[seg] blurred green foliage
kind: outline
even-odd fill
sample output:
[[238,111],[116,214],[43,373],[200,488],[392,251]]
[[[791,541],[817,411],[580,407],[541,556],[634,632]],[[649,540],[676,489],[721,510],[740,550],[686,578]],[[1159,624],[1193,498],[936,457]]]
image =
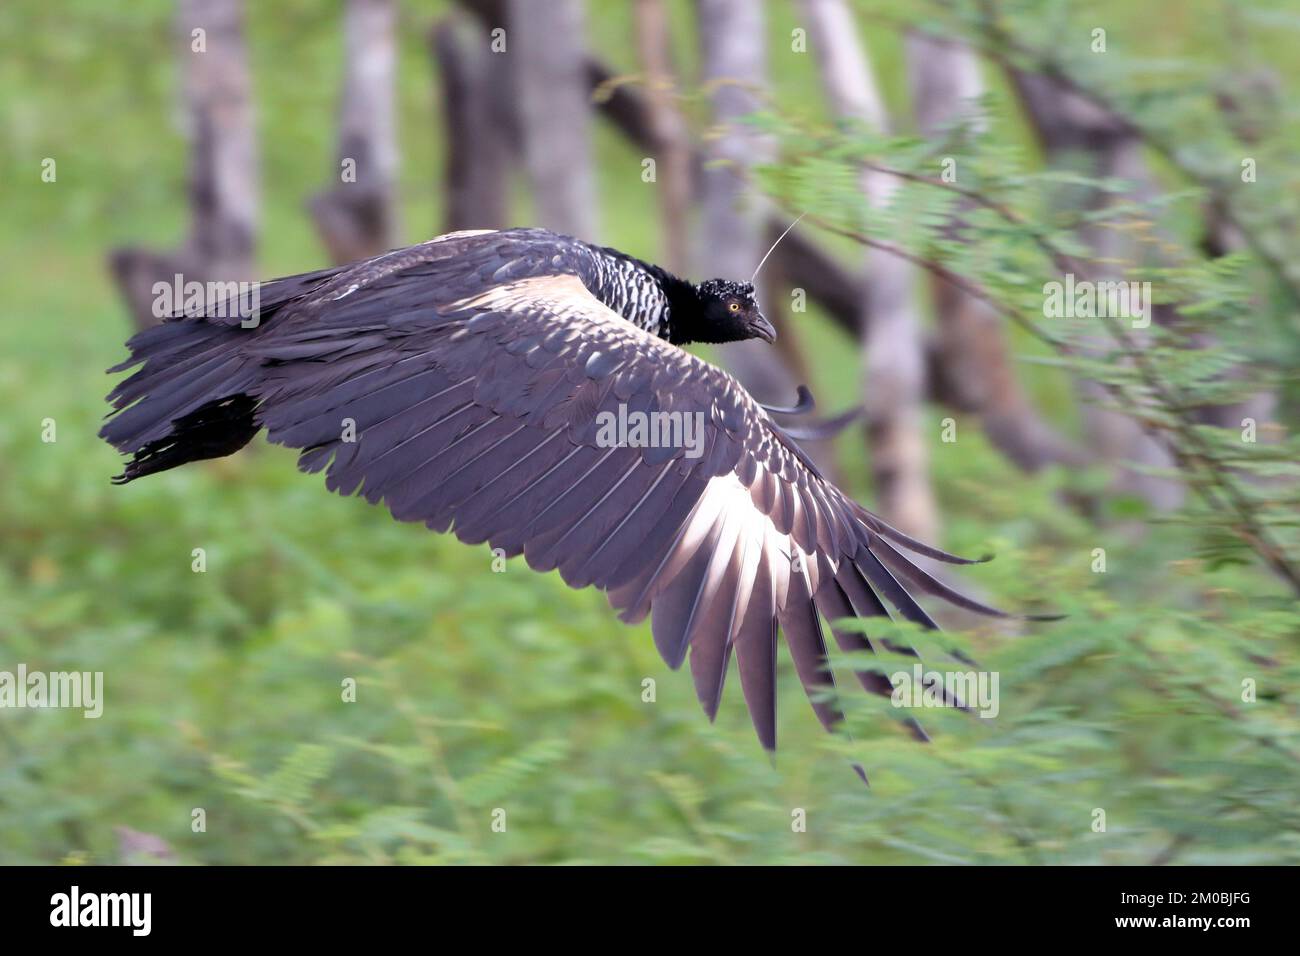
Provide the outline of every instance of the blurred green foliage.
[[[667,673],[643,627],[619,626],[599,593],[572,591],[516,561],[494,574],[490,552],[400,524],[358,500],[340,500],[294,470],[292,453],[260,444],[226,460],[112,488],[117,456],[94,436],[129,323],[104,270],[103,252],[117,242],[171,243],[183,229],[184,144],[175,127],[170,2],[10,1],[0,8],[0,34],[22,40],[17,55],[0,59],[0,244],[0,530],[0,669],[104,670],[106,705],[98,721],[74,711],[0,711],[0,863],[116,862],[115,825],[161,835],[184,863],[1149,863],[1297,862],[1300,624],[1294,598],[1248,554],[1219,561],[1194,506],[1177,520],[1152,520],[1139,502],[1099,500],[1099,512],[1085,517],[1061,503],[1105,488],[1102,473],[1019,474],[986,445],[975,422],[960,421],[960,441],[932,448],[949,548],[999,557],[965,577],[1005,607],[1050,606],[1070,615],[1056,624],[951,636],[1001,678],[1001,715],[990,721],[944,712],[923,715],[934,743],[914,744],[887,702],[856,693],[846,659],[837,661],[853,740],[827,737],[814,720],[783,650],[779,758],[771,765],[754,740],[737,688],[729,688],[716,726],[701,716],[687,675]],[[301,202],[329,174],[340,43],[337,14],[307,0],[252,5],[250,32],[264,166],[262,260],[266,276],[306,270],[324,259]],[[404,228],[413,242],[437,231],[438,130],[423,28],[444,5],[405,5],[400,89]],[[597,135],[605,241],[653,259],[655,213],[634,153],[605,130]],[[1166,55],[1180,39],[1199,55],[1227,62],[1222,39],[1169,4],[1103,3],[1113,36]],[[815,68],[787,52],[792,6],[770,4],[776,113],[821,122]],[[821,400],[837,408],[856,394],[854,353],[818,315],[806,318]],[[1024,367],[1039,404],[1065,430],[1077,414],[1068,374],[1043,361]],[[605,4],[590,22],[592,46],[629,71],[628,12]],[[1011,101],[996,87],[988,105],[1008,156],[1035,170]],[[867,37],[892,102],[905,97],[897,35],[873,29]],[[848,488],[870,502],[859,436],[841,439]],[[685,70],[693,63],[688,3],[672,7]],[[1293,347],[1286,332],[1254,325],[1255,353]],[[40,183],[40,160],[58,158],[58,183]],[[1051,351],[1018,334],[1017,347],[1044,361]],[[1094,548],[1107,550],[1107,573],[1092,573]],[[207,571],[191,571],[192,549],[205,548]],[[864,764],[873,786],[859,785],[849,760]],[[206,811],[206,833],[191,832],[193,809]],[[1239,297],[1211,309],[1214,315],[1241,312]],[[1021,255],[1024,240],[1009,236],[998,250]],[[935,660],[936,639],[908,632]],[[44,419],[54,419],[58,441],[41,441]],[[656,680],[656,702],[642,702],[644,679]],[[791,814],[803,808],[808,830],[794,833]],[[345,679],[357,681],[356,703],[343,702]],[[1256,701],[1242,701],[1242,681],[1257,683]],[[1106,811],[1106,832],[1094,832],[1095,809]],[[1293,45],[1296,23],[1274,23]]]

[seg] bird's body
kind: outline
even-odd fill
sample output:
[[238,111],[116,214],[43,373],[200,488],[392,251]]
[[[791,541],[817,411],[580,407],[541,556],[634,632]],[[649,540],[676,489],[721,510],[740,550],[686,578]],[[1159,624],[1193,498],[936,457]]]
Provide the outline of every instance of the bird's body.
[[[909,620],[933,627],[909,587],[985,613],[1000,613],[961,597],[911,562],[904,551],[965,564],[890,527],[831,485],[766,412],[731,376],[678,347],[678,343],[774,337],[746,285],[714,279],[697,286],[629,256],[537,229],[454,233],[368,261],[264,284],[257,324],[207,315],[176,318],[135,336],[125,367],[145,363],[109,395],[116,410],[101,432],[117,449],[134,456],[121,479],[126,481],[197,459],[231,454],[265,427],[271,441],[300,449],[302,470],[325,471],[330,489],[385,503],[395,517],[523,556],[535,570],[557,569],[568,585],[600,587],[627,622],[650,616],[656,646],[674,669],[689,657],[697,693],[712,718],[733,651],[753,723],[765,748],[775,747],[775,654],[779,627],[819,717],[829,728],[840,715],[819,691],[831,687],[821,620],[888,615],[886,601]],[[696,415],[703,426],[696,455],[681,445],[612,443],[601,432],[610,415]],[[831,629],[842,649],[870,650],[864,634]],[[888,692],[884,676],[867,671],[858,675],[869,691]]]

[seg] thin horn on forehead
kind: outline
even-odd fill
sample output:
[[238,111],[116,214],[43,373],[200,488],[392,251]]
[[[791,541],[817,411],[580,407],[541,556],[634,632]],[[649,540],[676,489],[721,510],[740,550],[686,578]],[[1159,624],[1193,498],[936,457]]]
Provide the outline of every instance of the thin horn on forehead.
[[808,213],[804,212],[799,215],[783,232],[773,244],[762,258],[755,269],[750,281],[752,283],[770,255],[785,237]]

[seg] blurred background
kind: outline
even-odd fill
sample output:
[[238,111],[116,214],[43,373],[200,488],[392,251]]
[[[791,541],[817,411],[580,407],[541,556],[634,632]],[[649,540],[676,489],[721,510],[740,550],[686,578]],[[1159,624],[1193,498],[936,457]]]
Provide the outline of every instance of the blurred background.
[[[1299,858],[1300,652],[1296,370],[1300,353],[1299,14],[1290,2],[854,0],[442,0],[135,0],[9,0],[0,9],[0,342],[0,669],[104,671],[104,712],[0,710],[0,863],[1295,863]],[[901,527],[958,552],[998,558],[947,580],[1001,606],[1067,612],[1050,626],[945,615],[943,642],[894,626],[929,659],[958,646],[1001,676],[997,719],[923,713],[933,743],[914,743],[888,700],[859,693],[847,658],[836,660],[852,739],[823,734],[782,649],[778,758],[758,747],[735,685],[712,726],[699,711],[688,676],[664,668],[644,627],[618,625],[599,592],[569,592],[559,579],[406,524],[295,472],[293,452],[258,442],[238,455],[114,489],[118,456],[95,437],[124,338],[151,322],[155,281],[272,278],[377,253],[452,229],[540,225],[615,247],[693,277],[748,277],[771,242],[801,214],[760,275],[763,310],[782,330],[777,349],[751,342],[710,352],[766,403],[787,404],[806,381],[826,414],[861,407],[862,421],[809,449],[848,491]],[[1052,305],[1051,283],[1150,282],[1146,318]]]

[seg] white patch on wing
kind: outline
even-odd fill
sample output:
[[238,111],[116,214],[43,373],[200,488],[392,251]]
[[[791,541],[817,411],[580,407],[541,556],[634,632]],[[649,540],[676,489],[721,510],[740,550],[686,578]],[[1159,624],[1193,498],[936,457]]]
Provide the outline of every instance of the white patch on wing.
[[[727,521],[712,568],[724,568],[735,547],[748,545],[744,557],[744,567],[741,577],[742,589],[737,608],[737,622],[733,624],[733,635],[749,599],[755,574],[762,573],[760,555],[767,557],[766,565],[774,575],[773,587],[777,609],[784,609],[787,600],[791,570],[797,567],[805,576],[811,593],[815,593],[820,584],[818,563],[813,556],[798,545],[791,534],[779,532],[770,518],[754,504],[750,491],[734,472],[711,478],[689,520],[677,552],[683,565],[719,520]],[[729,526],[738,521],[734,537]],[[672,574],[660,579],[664,585]],[[672,565],[679,565],[675,555]]]
[[723,522],[720,534],[705,579],[705,593],[713,593],[719,584],[729,566],[740,536],[747,533],[748,516],[733,509],[724,509],[719,512],[719,519]]
[[494,233],[498,231],[493,229],[473,229],[456,231],[436,236],[421,244],[432,244],[450,240]]
[[735,613],[731,625],[728,641],[734,641],[743,623],[753,590],[754,582],[763,557],[763,545],[765,533],[761,525],[757,522],[747,520],[741,532],[741,542],[745,550],[743,555]]
[[651,343],[656,347],[670,348],[695,361],[702,361],[652,335],[610,309],[590,292],[580,279],[570,274],[555,274],[530,277],[492,287],[482,292],[448,304],[448,311],[466,309],[545,312],[560,318],[582,325],[616,328],[631,339]]

